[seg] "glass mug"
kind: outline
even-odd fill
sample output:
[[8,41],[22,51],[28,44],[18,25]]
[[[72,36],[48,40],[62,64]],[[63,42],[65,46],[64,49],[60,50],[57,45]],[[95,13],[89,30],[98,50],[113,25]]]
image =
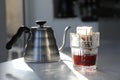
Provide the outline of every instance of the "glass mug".
[[90,39],[86,41],[80,41],[82,40],[81,37],[82,39],[81,35],[80,35],[76,33],[70,33],[70,44],[72,56],[74,66],[78,68],[80,68],[80,70],[89,71],[93,71],[97,69],[96,64],[97,60],[96,62],[97,58],[99,43],[99,32],[96,32],[96,34],[95,32],[91,38],[91,41]]

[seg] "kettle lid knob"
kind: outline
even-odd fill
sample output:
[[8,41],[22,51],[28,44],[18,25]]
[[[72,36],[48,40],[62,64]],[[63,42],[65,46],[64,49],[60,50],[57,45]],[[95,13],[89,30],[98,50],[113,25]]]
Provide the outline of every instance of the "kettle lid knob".
[[40,25],[41,28],[43,28],[43,26],[47,21],[38,20],[34,21],[36,22],[36,24]]

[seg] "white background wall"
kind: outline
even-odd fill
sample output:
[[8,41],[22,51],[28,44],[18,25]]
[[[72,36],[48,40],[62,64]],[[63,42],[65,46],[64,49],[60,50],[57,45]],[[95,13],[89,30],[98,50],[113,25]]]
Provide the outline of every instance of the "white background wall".
[[22,0],[5,0],[6,2],[6,19],[7,31],[7,35],[10,37],[14,35],[17,31],[19,27],[23,24],[23,9],[22,4],[23,4]]
[[103,18],[105,19],[100,19],[99,22],[99,30],[101,33],[101,39],[104,40],[120,40],[120,35],[119,37],[120,33],[120,19],[118,18]]
[[60,46],[61,45],[63,32],[65,27],[69,25],[72,27],[69,31],[67,35],[67,42],[66,46],[69,46],[69,32],[75,32],[76,26],[86,25],[89,26],[93,26],[93,29],[96,31],[98,31],[98,22],[83,22],[79,19],[81,18],[73,18],[61,19],[57,19],[53,17],[53,11],[54,13],[53,8],[53,0],[26,0],[26,5],[25,3],[26,11],[25,9],[26,16],[25,14],[26,18],[25,19],[27,27],[28,26],[32,26],[36,25],[35,22],[35,20],[46,20],[47,22],[46,26],[47,25],[52,26],[53,29],[55,33],[55,35],[57,42],[58,46]]

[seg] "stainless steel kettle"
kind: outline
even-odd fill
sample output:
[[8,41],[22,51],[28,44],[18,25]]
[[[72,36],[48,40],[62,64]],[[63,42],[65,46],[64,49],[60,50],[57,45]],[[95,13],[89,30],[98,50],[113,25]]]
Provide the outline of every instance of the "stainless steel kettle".
[[7,44],[6,47],[7,49],[11,49],[13,44],[17,41],[17,39],[21,36],[23,32],[28,33],[29,33],[29,35],[25,46],[24,55],[23,55],[26,62],[50,62],[59,61],[60,57],[59,54],[59,50],[60,52],[63,48],[66,40],[65,39],[67,30],[71,27],[69,26],[67,26],[64,31],[63,39],[63,43],[61,47],[58,49],[56,42],[56,40],[54,34],[54,33],[51,27],[45,26],[43,25],[47,22],[46,21],[42,21],[38,20],[36,22],[39,26],[40,27],[35,26],[37,27],[33,27],[29,28],[25,26],[20,27],[17,32]]

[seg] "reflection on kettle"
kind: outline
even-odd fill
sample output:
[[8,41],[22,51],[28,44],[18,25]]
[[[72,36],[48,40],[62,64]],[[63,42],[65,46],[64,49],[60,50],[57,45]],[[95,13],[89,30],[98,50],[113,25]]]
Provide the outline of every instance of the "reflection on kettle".
[[12,46],[22,34],[23,32],[28,33],[29,33],[29,35],[25,46],[24,55],[23,55],[26,62],[42,62],[42,63],[46,62],[50,62],[59,61],[60,57],[59,55],[59,51],[61,51],[63,49],[65,42],[66,34],[67,30],[71,27],[69,26],[67,26],[64,31],[63,39],[63,43],[61,47],[60,47],[58,51],[58,48],[56,42],[56,40],[54,34],[54,33],[51,27],[45,26],[43,25],[47,22],[45,21],[41,21],[39,20],[35,22],[39,25],[41,26],[37,27],[33,27],[29,28],[25,26],[19,28],[17,32],[7,44],[6,47],[7,49],[11,49],[12,47]]

